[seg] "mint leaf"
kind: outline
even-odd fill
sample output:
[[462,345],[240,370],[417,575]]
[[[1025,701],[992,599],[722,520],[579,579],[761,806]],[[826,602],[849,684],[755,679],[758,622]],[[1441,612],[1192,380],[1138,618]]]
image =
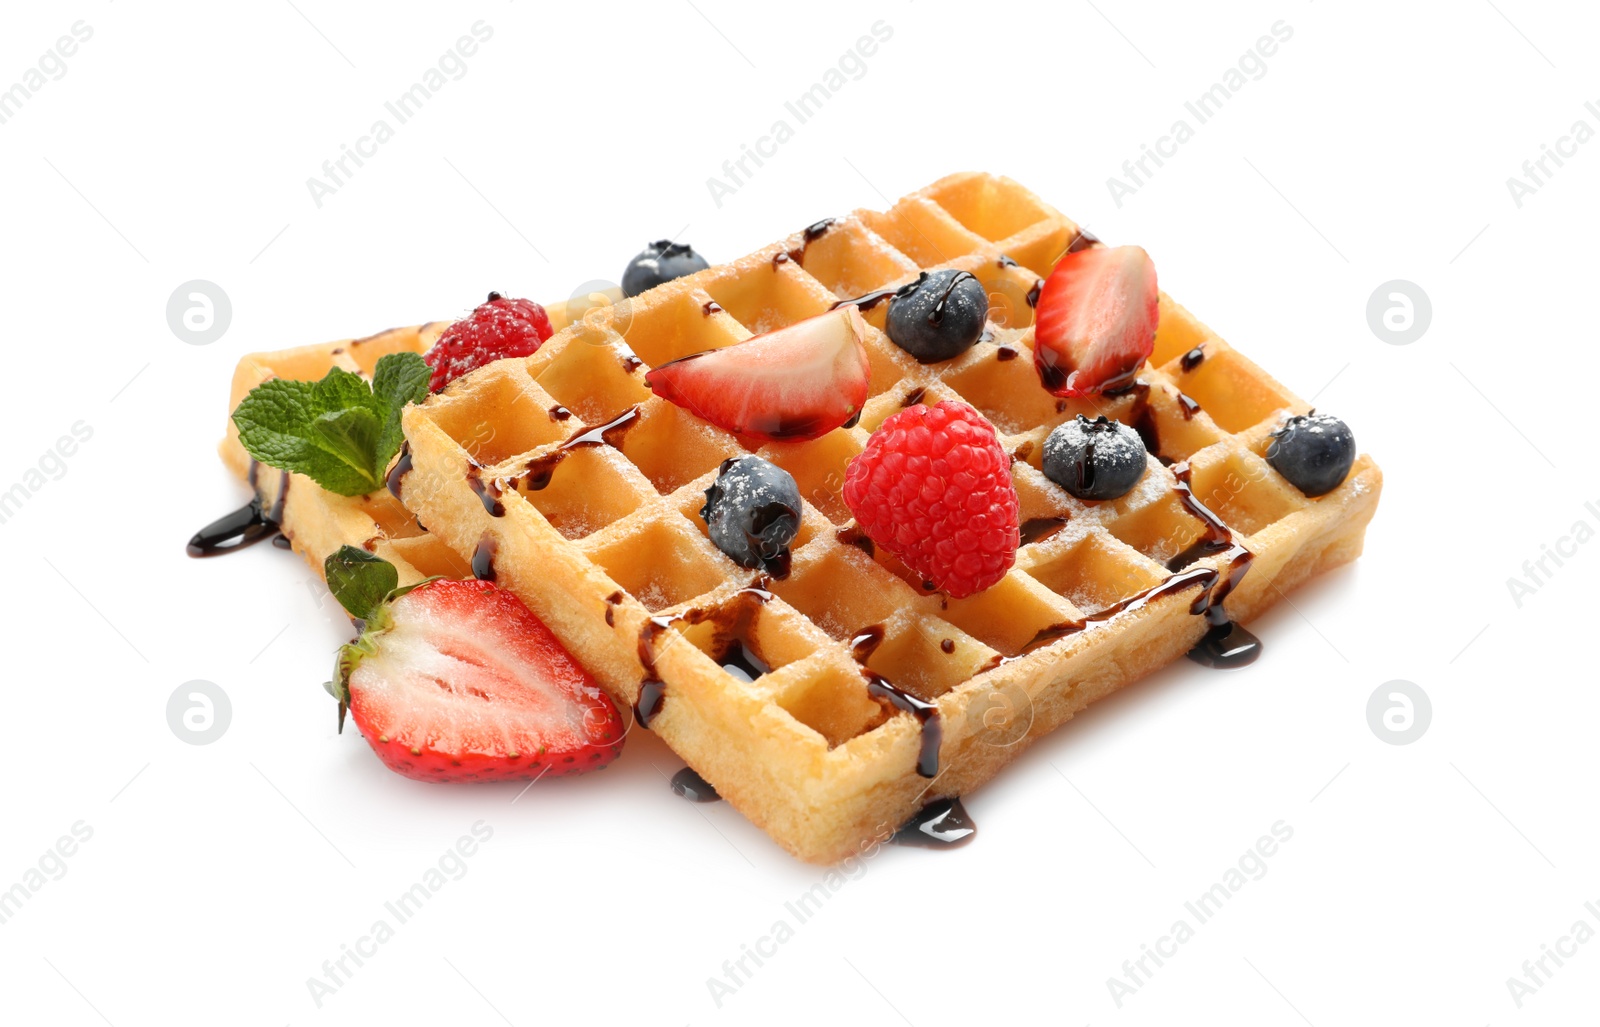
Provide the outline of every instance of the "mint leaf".
[[377,442],[382,426],[377,416],[369,409],[359,407],[327,412],[320,415],[312,425],[321,448],[344,462],[355,472],[364,475],[369,474],[370,462],[377,451]]
[[389,354],[381,358],[376,365],[372,387],[373,396],[383,408],[380,418],[383,422],[378,441],[378,450],[381,455],[380,469],[386,468],[390,459],[399,449],[403,440],[400,415],[407,403],[420,403],[428,397],[432,370],[420,355],[408,352]]
[[[289,472],[306,474],[331,491],[344,495],[363,495],[376,487],[372,475],[356,468],[326,449],[315,428],[316,421],[325,410],[317,391],[317,383],[275,379],[253,389],[233,414],[240,433],[240,440],[250,455],[262,463]],[[348,374],[335,370],[329,374]]]
[[326,558],[324,565],[325,575],[329,589],[341,606],[358,619],[367,620],[383,601],[398,585],[398,572],[394,566],[381,558],[360,548],[345,545]]
[[318,382],[275,379],[258,386],[240,404],[233,416],[243,446],[257,461],[285,471],[308,475],[329,491],[348,496],[362,496],[383,486],[383,474],[403,441],[400,418],[404,405],[426,399],[431,369],[415,352],[382,356],[377,365],[371,386],[360,376],[334,367]]

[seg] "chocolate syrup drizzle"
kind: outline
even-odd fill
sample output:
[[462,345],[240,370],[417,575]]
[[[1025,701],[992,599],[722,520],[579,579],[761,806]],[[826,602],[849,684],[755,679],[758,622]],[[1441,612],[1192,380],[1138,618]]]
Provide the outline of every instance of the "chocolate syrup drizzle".
[[906,287],[900,287],[890,287],[872,291],[857,297],[839,300],[832,304],[830,309],[836,309],[848,305],[855,305],[864,313],[885,300],[893,297]]
[[414,467],[414,460],[409,441],[405,441],[402,445],[400,454],[395,464],[386,475],[386,488],[397,501],[401,499],[404,477]]
[[[738,679],[752,681],[771,670],[771,665],[763,658],[750,638],[753,632],[753,621],[760,608],[773,599],[773,594],[765,588],[768,578],[760,577],[750,585],[736,592],[729,603],[712,610],[694,608],[677,615],[658,615],[648,618],[640,630],[637,646],[637,655],[643,671],[638,697],[633,709],[637,724],[647,729],[659,714],[666,698],[665,685],[656,667],[657,643],[660,637],[677,623],[698,624],[711,620],[716,622],[719,647],[711,656],[723,669]],[[614,624],[613,610],[624,596],[620,591],[607,598],[607,624]]]
[[578,449],[605,445],[620,449],[626,432],[638,422],[640,416],[639,407],[633,406],[610,421],[577,434],[560,444],[555,450],[530,460],[523,471],[511,477],[501,480],[504,485],[522,481],[530,491],[541,491],[549,485],[557,466],[572,452]]
[[1101,240],[1088,230],[1081,227],[1077,229],[1077,233],[1067,247],[1066,253],[1074,253],[1100,244]]
[[471,560],[471,567],[476,580],[494,582],[497,578],[494,562],[498,549],[498,542],[493,536],[486,533],[481,538],[476,547]]
[[976,276],[966,271],[959,271],[949,279],[944,290],[927,317],[928,324],[937,326],[942,323],[947,302],[951,294],[958,285],[966,279],[972,279],[976,281]]
[[825,218],[806,227],[802,232],[802,242],[800,246],[776,253],[772,259],[772,265],[775,272],[782,263],[790,261],[802,266],[809,245],[825,234],[835,222],[835,218]]
[[1194,371],[1205,360],[1205,354],[1202,343],[1187,351],[1181,359],[1180,365],[1183,372],[1188,373]]
[[849,643],[853,658],[861,667],[861,673],[867,682],[868,692],[873,698],[886,701],[899,710],[912,713],[920,723],[921,739],[916,767],[919,775],[926,778],[936,777],[939,771],[939,750],[942,743],[942,724],[937,704],[922,699],[902,689],[865,666],[867,662],[884,640],[885,632],[881,625],[873,625],[861,630]]
[[[1185,510],[1205,525],[1200,538],[1165,564],[1172,576],[1158,584],[1095,613],[1042,628],[1014,657],[995,656],[979,673],[997,668],[1055,642],[1108,621],[1121,614],[1139,609],[1153,601],[1198,587],[1200,591],[1191,604],[1190,613],[1205,616],[1210,629],[1187,655],[1202,665],[1227,669],[1249,665],[1260,655],[1261,643],[1250,631],[1232,621],[1222,603],[1239,584],[1253,562],[1253,554],[1235,538],[1233,531],[1194,496],[1190,483],[1191,467],[1185,462],[1172,467],[1176,479],[1174,491]],[[1226,571],[1221,573],[1208,567],[1185,569],[1198,560],[1220,554],[1227,557]]]

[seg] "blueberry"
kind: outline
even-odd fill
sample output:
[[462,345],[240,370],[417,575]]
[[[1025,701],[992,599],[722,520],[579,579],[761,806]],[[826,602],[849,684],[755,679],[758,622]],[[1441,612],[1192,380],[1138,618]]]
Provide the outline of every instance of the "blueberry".
[[1076,419],[1057,426],[1045,440],[1042,459],[1044,473],[1076,498],[1084,500],[1110,500],[1123,496],[1139,482],[1147,467],[1146,449],[1138,433],[1128,426],[1102,416],[1091,422],[1080,414]]
[[628,297],[636,296],[662,283],[706,269],[709,263],[688,244],[675,243],[670,240],[659,240],[648,244],[629,264],[622,277],[623,293]]
[[898,290],[890,301],[886,320],[887,332],[893,342],[922,363],[933,363],[950,359],[968,350],[982,334],[988,311],[988,298],[983,284],[969,272],[945,269],[921,274],[916,282],[910,283]]
[[706,503],[701,512],[714,545],[743,567],[758,568],[779,577],[787,575],[790,544],[798,533],[801,515],[800,493],[795,479],[785,470],[760,457],[749,455],[723,461],[716,480],[706,491]]
[[1272,434],[1266,457],[1273,468],[1308,497],[1321,496],[1338,487],[1348,474],[1356,456],[1356,444],[1352,433],[1346,423],[1332,415],[1293,416],[1278,430]]

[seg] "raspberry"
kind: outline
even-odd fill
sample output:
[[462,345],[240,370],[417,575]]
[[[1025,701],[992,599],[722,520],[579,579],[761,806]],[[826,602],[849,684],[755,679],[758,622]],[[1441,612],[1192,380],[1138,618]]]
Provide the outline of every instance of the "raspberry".
[[890,417],[871,435],[866,448],[847,468],[843,495],[860,528],[879,546],[901,559],[907,566],[953,598],[963,598],[995,585],[1012,565],[1019,542],[1019,502],[1010,471],[1010,461],[993,428],[970,405],[945,400],[932,407],[914,406]]
[[443,332],[424,358],[433,371],[429,390],[437,392],[460,376],[496,360],[531,355],[553,332],[543,306],[528,300],[506,298],[492,291],[486,302],[475,309],[471,315],[452,324]]

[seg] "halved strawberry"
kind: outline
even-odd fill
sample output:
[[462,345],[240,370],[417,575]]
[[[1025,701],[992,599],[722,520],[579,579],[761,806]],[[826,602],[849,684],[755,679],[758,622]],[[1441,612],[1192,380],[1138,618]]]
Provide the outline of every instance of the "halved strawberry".
[[1158,317],[1158,288],[1155,267],[1145,250],[1136,246],[1108,247],[1094,246],[1064,256],[1044,284],[1036,307],[1034,352],[1036,368],[1044,387],[1054,395],[1068,398],[1090,395],[1127,386],[1153,350]]
[[870,369],[864,342],[865,325],[856,306],[848,305],[728,347],[698,353],[663,364],[647,373],[646,380],[657,395],[723,428],[749,438],[768,441],[815,439],[857,417],[867,397]]
[[349,546],[329,558],[329,584],[346,608],[369,606],[361,638],[341,649],[332,690],[340,700],[341,725],[346,708],[373,750],[394,772],[430,782],[471,782],[563,776],[605,767],[620,753],[625,732],[617,708],[584,669],[516,595],[487,581],[434,579],[412,589],[383,589],[379,563],[393,576],[393,567]]

